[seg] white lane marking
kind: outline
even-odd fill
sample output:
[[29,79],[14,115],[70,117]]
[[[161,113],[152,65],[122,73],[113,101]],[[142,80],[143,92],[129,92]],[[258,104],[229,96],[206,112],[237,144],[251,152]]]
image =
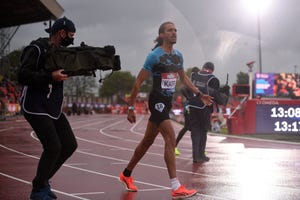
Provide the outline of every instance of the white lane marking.
[[92,195],[101,194],[105,194],[105,192],[89,192],[85,193],[71,193],[76,196],[76,195],[80,196],[85,195]]
[[14,129],[17,127],[8,127],[10,128],[1,129],[0,132],[2,132]]
[[[52,190],[53,191],[57,193],[62,194],[66,196],[73,197],[77,199],[84,200],[89,200],[89,199],[81,197],[76,196],[72,194],[67,193],[62,191],[51,188]],[[21,182],[26,184],[31,185],[31,182],[27,181],[24,180],[10,175],[6,174],[0,172],[0,176],[1,175],[11,179]]]
[[[82,168],[81,168],[67,164],[63,164],[63,166],[74,169],[81,171],[87,172],[93,174],[100,175],[112,178],[119,180],[119,177],[117,176],[107,174],[98,172],[97,171],[89,170]],[[18,151],[5,146],[0,144],[0,147],[2,147],[8,150],[16,153],[25,156],[36,159],[39,159],[39,157],[31,155],[21,152]],[[136,183],[152,186],[160,188],[169,189],[171,188],[159,185],[149,183],[135,180]],[[104,158],[108,158],[112,159],[113,158],[103,156]],[[94,154],[97,156],[100,156],[98,155]],[[102,157],[101,155],[100,157]],[[117,158],[116,160],[118,160]]]
[[[244,137],[240,137],[238,138],[245,139]],[[210,196],[208,195],[202,195],[205,196]],[[253,140],[256,140],[254,139],[250,138]],[[268,141],[271,142],[273,141]],[[291,189],[293,188],[288,188]],[[94,124],[96,124],[95,122]],[[87,126],[87,125],[86,124],[86,126]],[[80,128],[80,127],[79,126],[79,128]],[[219,136],[219,135],[218,134],[218,136]],[[223,137],[224,137],[224,136],[223,135]],[[194,172],[194,174],[195,174],[195,173]],[[215,196],[214,195],[214,197],[215,197]]]
[[[114,123],[100,129],[99,131],[101,134],[111,138],[118,139],[124,141],[132,142],[137,144],[140,143],[141,139],[139,140],[127,139],[122,137],[111,135],[113,134],[105,133],[105,129],[107,129],[120,123],[124,122],[126,120],[121,120],[123,121],[118,121]],[[130,131],[131,132],[135,134],[143,137],[144,135],[144,133],[141,133],[134,130],[136,126],[138,126],[142,121],[145,117],[143,116],[139,118],[133,126],[129,129]],[[164,148],[164,144],[159,144],[153,143],[151,146],[161,147]],[[164,142],[162,137],[159,135],[158,135],[155,140],[160,140]],[[155,154],[154,152],[154,155],[158,155],[161,156],[161,154]],[[147,154],[151,154],[148,150]]]

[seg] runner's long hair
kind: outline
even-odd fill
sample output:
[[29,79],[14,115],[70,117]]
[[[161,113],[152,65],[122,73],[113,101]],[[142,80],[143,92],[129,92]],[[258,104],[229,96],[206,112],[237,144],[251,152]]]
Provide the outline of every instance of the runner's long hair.
[[160,33],[164,33],[165,29],[165,26],[168,24],[175,24],[172,22],[169,21],[165,22],[160,25],[157,38],[154,40],[154,44],[155,42],[156,44],[152,50],[153,50],[158,47],[162,45],[163,44],[163,40],[160,36]]

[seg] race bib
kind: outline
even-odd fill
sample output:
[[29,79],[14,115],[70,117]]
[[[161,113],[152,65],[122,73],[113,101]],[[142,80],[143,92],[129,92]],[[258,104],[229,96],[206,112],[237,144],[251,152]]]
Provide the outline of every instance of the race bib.
[[161,84],[161,88],[163,89],[167,89],[167,90],[171,89],[175,89],[177,77],[177,73],[162,73],[161,78],[162,76]]

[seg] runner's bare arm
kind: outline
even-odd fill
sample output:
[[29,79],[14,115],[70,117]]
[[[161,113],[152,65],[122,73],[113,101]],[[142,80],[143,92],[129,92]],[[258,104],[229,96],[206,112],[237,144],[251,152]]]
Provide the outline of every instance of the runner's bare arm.
[[[143,69],[142,68],[138,75],[136,80],[131,91],[130,99],[128,103],[129,103],[129,107],[131,107],[133,108],[136,98],[138,92],[142,83],[148,78],[149,74],[149,72],[147,70]],[[134,109],[129,109],[127,118],[130,123],[134,123],[136,120],[135,121],[135,116]]]

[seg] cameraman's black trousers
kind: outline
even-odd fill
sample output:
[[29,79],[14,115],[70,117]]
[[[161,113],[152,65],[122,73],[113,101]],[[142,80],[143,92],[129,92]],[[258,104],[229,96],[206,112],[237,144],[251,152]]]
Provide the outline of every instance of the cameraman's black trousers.
[[36,175],[32,182],[33,189],[40,189],[45,187],[49,184],[49,180],[57,171],[62,165],[73,153],[77,147],[77,143],[74,135],[70,125],[64,114],[63,114],[56,120],[51,118],[47,116],[39,115],[32,115],[24,112],[24,116],[31,126],[35,132],[42,145],[43,149],[38,165]]
[[192,143],[193,161],[194,162],[199,162],[204,156],[205,158],[205,152],[207,137],[207,133],[210,128],[210,112],[211,112],[208,108],[200,109],[192,107],[190,107],[190,126]]

